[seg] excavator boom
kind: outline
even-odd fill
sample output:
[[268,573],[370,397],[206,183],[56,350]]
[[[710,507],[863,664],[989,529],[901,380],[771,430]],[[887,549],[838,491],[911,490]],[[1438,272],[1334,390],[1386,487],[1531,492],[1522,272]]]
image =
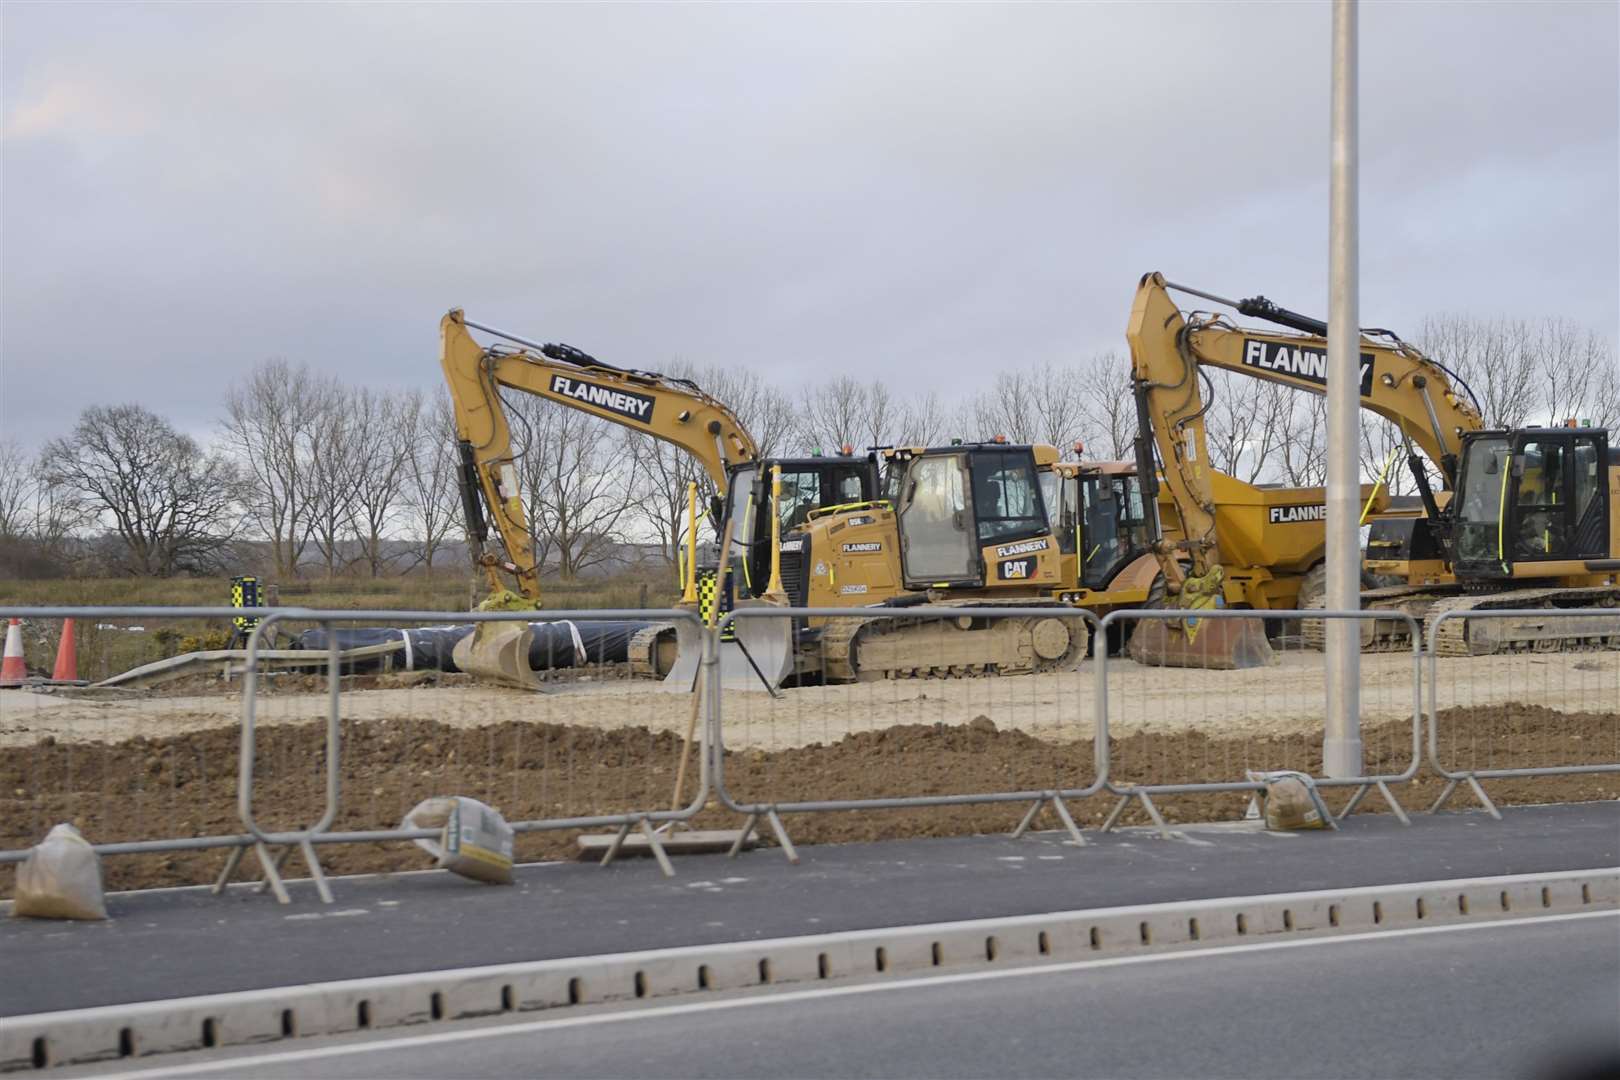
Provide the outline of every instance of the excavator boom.
[[[1279,307],[1262,297],[1236,301],[1172,284],[1154,272],[1139,281],[1127,330],[1139,422],[1138,469],[1151,478],[1155,448],[1181,529],[1181,540],[1155,546],[1172,599],[1183,608],[1211,607],[1220,602],[1226,562],[1216,532],[1216,475],[1209,458],[1205,426],[1210,400],[1204,389],[1205,368],[1217,368],[1316,394],[1325,394],[1328,380],[1325,323]],[[1362,331],[1358,389],[1363,407],[1393,422],[1400,434],[1430,521],[1439,521],[1439,507],[1420,453],[1435,465],[1447,489],[1455,486],[1462,436],[1481,427],[1480,414],[1452,373],[1388,331]],[[1189,648],[1198,631],[1189,623],[1180,634],[1156,624],[1132,648],[1144,662],[1177,663],[1179,649],[1190,666],[1209,666],[1212,644]],[[1170,293],[1173,288],[1222,303],[1289,328],[1290,333],[1239,327],[1219,314],[1183,312]],[[1213,650],[1234,656],[1263,657],[1247,620],[1215,620],[1206,631],[1242,636]]]

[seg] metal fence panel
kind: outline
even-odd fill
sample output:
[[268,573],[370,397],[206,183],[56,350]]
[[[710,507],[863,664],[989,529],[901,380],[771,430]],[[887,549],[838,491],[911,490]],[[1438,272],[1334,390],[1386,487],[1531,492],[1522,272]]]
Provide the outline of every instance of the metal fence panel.
[[[394,647],[344,647],[333,669],[334,628],[537,620],[578,623],[625,620],[680,624],[701,648],[706,639],[694,615],[680,611],[622,611],[465,613],[279,609],[252,610],[262,620],[248,641],[249,649],[194,663],[181,680],[159,689],[91,688],[45,694],[9,690],[0,695],[0,738],[26,748],[36,764],[6,793],[0,862],[19,861],[52,823],[75,819],[103,854],[149,853],[272,842],[278,847],[341,843],[343,870],[397,868],[401,856],[363,845],[435,834],[400,830],[401,818],[420,800],[434,795],[465,794],[495,806],[521,834],[690,819],[707,801],[706,758],[699,743],[705,727],[688,684],[673,695],[651,680],[629,680],[624,662],[608,662],[582,645],[534,692],[469,685],[471,677],[414,666],[404,639]],[[226,628],[241,609],[19,609],[28,619],[125,619],[145,639],[159,619],[208,619]],[[283,638],[311,627],[327,628],[327,645],[290,652]],[[675,800],[678,747],[690,730],[693,737],[686,780]],[[72,714],[71,730],[53,733],[55,718]],[[550,840],[547,850],[568,848],[567,837]]]
[[[1442,613],[1428,626],[1428,757],[1431,768],[1448,782],[1432,808],[1439,809],[1463,782],[1492,814],[1496,810],[1478,780],[1620,772],[1620,610],[1599,608],[1558,610],[1492,610]],[[1441,655],[1435,645],[1457,619],[1482,624],[1488,638],[1493,625],[1546,626],[1552,636],[1523,648],[1482,655]],[[1583,648],[1568,651],[1554,646],[1569,636],[1584,638]]]
[[[1131,799],[1136,799],[1155,824],[1165,826],[1152,796],[1168,794],[1206,796],[1200,811],[1219,817],[1242,804],[1236,800],[1265,786],[1248,774],[1287,770],[1313,776],[1317,787],[1349,786],[1355,789],[1340,815],[1354,809],[1368,792],[1377,792],[1397,815],[1405,816],[1389,785],[1409,781],[1419,768],[1421,751],[1421,630],[1408,615],[1387,612],[1271,611],[1221,609],[1198,612],[1197,620],[1251,620],[1251,642],[1264,630],[1271,662],[1234,670],[1141,664],[1128,655],[1130,638],[1146,620],[1185,619],[1186,611],[1116,610],[1101,621],[1104,630],[1122,641],[1122,654],[1104,659],[1098,671],[1109,741],[1108,788],[1120,797],[1107,825],[1115,824]],[[1322,775],[1325,654],[1307,645],[1305,620],[1356,620],[1371,637],[1374,624],[1404,623],[1408,643],[1398,651],[1363,654],[1360,699],[1365,776],[1329,779]]]
[[[1021,832],[1043,806],[1051,806],[1062,825],[1079,838],[1062,800],[1083,797],[1100,789],[1096,687],[1084,643],[1096,637],[1098,622],[1089,612],[1073,608],[927,605],[907,608],[744,608],[729,614],[721,627],[738,626],[740,640],[759,639],[761,626],[806,636],[813,669],[826,671],[837,662],[827,642],[883,619],[913,619],[924,639],[883,653],[896,668],[847,672],[855,681],[835,682],[807,673],[798,687],[772,694],[764,685],[728,689],[716,699],[713,775],[723,805],[755,818],[783,813],[914,808],[1002,803],[1030,803]],[[1037,675],[1001,675],[966,661],[958,635],[993,632],[1023,619],[1056,621],[1037,628],[1051,659],[1033,661],[1060,669]]]

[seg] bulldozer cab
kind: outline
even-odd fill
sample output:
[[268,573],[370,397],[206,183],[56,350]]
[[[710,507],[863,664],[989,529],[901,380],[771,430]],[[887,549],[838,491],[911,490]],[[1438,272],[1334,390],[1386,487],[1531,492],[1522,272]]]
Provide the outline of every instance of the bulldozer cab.
[[[1461,578],[1537,577],[1537,564],[1606,559],[1610,554],[1609,470],[1613,467],[1606,430],[1570,427],[1477,432],[1464,434],[1453,523],[1457,575]],[[1548,566],[1546,576],[1555,576],[1562,571]]]
[[887,489],[897,508],[902,574],[907,589],[985,586],[988,564],[994,561],[996,582],[1028,581],[1045,576],[1048,561],[1055,567],[1059,547],[1051,535],[1033,448],[992,443],[895,453],[890,462]]

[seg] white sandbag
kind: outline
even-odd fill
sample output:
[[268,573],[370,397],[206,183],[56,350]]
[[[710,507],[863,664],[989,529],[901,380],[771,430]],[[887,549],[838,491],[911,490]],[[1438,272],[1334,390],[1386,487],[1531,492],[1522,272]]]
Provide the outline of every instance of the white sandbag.
[[1269,772],[1249,772],[1249,779],[1264,782],[1267,786],[1261,800],[1266,829],[1276,831],[1289,831],[1311,829],[1325,829],[1327,825],[1312,794],[1313,786],[1311,779],[1307,774],[1294,771],[1273,771]]
[[42,843],[33,848],[17,869],[13,915],[23,917],[88,920],[107,919],[98,855],[72,824],[63,823],[52,828]]
[[406,829],[441,829],[439,840],[418,839],[413,842],[434,857],[436,866],[475,880],[507,884],[512,883],[513,831],[498,811],[474,799],[463,797],[436,797],[422,801],[405,816],[400,827]]

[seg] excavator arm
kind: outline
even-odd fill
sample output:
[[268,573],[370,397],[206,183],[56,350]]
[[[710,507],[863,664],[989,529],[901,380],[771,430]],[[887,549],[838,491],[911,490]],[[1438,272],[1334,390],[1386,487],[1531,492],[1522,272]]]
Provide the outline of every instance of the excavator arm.
[[[1127,331],[1139,419],[1138,466],[1145,483],[1152,483],[1153,461],[1145,441],[1151,432],[1183,530],[1194,577],[1204,579],[1221,564],[1216,542],[1212,470],[1207,451],[1205,416],[1208,408],[1199,368],[1212,367],[1322,395],[1327,385],[1325,323],[1283,309],[1262,298],[1232,301],[1168,283],[1160,273],[1150,273],[1139,282]],[[1409,464],[1432,521],[1439,512],[1418,450],[1435,464],[1448,489],[1455,487],[1462,433],[1483,427],[1478,409],[1458,392],[1468,388],[1444,367],[1386,331],[1363,331],[1360,352],[1360,396],[1362,406],[1394,423],[1407,447]],[[1168,290],[1189,292],[1293,329],[1295,334],[1238,327],[1220,315],[1182,311]],[[1174,592],[1183,576],[1174,552],[1160,549],[1158,557]]]
[[[758,459],[758,446],[729,408],[690,382],[654,373],[611,366],[567,345],[538,344],[468,320],[458,308],[441,319],[441,361],[453,402],[460,450],[462,495],[470,540],[478,546],[478,557],[496,593],[504,588],[499,572],[510,574],[522,598],[535,605],[541,596],[529,525],[521,499],[510,427],[500,392],[504,387],[540,397],[675,445],[699,459],[722,498],[727,492],[731,468]],[[489,523],[482,510],[487,506],[505,551],[504,559],[486,550]],[[518,348],[481,345],[468,333],[471,327],[514,343]]]

